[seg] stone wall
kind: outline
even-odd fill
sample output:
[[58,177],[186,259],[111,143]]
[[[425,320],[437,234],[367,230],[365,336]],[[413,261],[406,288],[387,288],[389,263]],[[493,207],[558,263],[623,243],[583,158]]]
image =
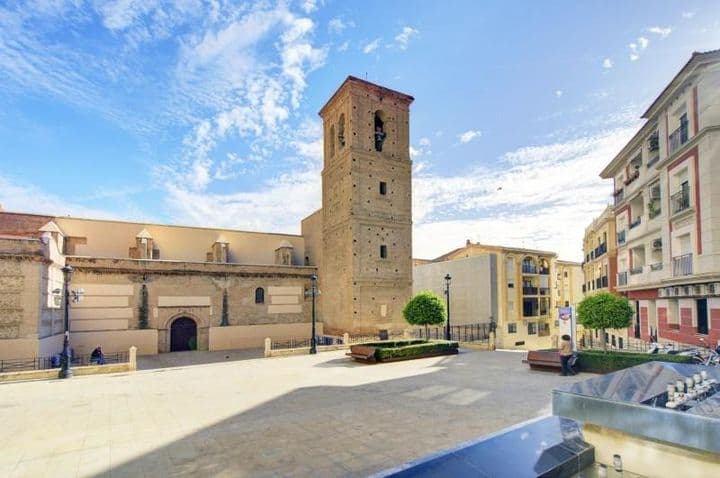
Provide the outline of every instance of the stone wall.
[[[268,266],[247,266],[224,264],[203,264],[154,261],[79,258],[72,257],[67,260],[76,270],[73,279],[73,288],[83,288],[85,292],[82,301],[71,308],[71,330],[86,332],[105,333],[106,340],[112,343],[114,332],[139,329],[140,320],[141,288],[145,283],[148,300],[148,328],[157,331],[157,352],[170,351],[170,335],[172,322],[179,317],[188,317],[196,321],[198,349],[206,350],[210,347],[209,328],[221,326],[223,306],[223,293],[227,290],[228,324],[232,326],[245,326],[267,324],[295,324],[310,323],[310,301],[304,297],[304,291],[310,287],[310,277],[316,270],[311,267]],[[256,303],[256,291],[259,287],[264,290],[262,303]]]

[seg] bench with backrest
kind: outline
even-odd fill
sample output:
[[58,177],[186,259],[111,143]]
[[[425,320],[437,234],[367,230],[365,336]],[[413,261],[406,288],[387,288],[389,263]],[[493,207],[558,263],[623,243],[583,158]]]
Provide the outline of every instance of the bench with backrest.
[[538,350],[534,351],[529,351],[527,357],[523,362],[528,363],[531,369],[561,369],[561,364],[559,352],[558,350]]

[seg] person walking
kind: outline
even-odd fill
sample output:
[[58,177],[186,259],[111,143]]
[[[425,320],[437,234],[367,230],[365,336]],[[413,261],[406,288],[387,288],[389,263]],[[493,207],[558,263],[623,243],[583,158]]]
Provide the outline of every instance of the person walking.
[[560,350],[559,351],[561,363],[561,375],[564,376],[570,375],[574,375],[574,373],[569,366],[569,362],[573,354],[572,344],[571,337],[565,333],[561,338]]

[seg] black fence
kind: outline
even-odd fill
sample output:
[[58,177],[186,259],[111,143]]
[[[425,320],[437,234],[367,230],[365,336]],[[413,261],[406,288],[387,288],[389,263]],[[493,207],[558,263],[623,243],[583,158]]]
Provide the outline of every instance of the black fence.
[[[451,340],[462,342],[489,342],[490,334],[493,330],[493,324],[487,323],[478,323],[476,324],[451,325],[450,330]],[[425,328],[417,328],[413,330],[414,337],[428,339],[444,339],[446,336],[446,327],[441,326],[439,327],[429,327],[426,334]]]
[[[60,367],[60,354],[50,357],[40,357],[25,359],[14,359],[0,360],[0,372],[7,372],[51,369]],[[116,352],[118,353],[106,354],[103,356],[105,364],[118,363],[127,363],[129,360],[129,352]],[[85,355],[74,355],[71,359],[71,366],[80,366],[97,364],[97,360],[91,360],[90,354]]]
[[[311,338],[289,338],[291,339],[272,340],[271,347],[274,350],[283,349],[306,348],[310,347]],[[343,342],[342,337],[329,336],[316,336],[316,346],[333,345],[342,344]]]

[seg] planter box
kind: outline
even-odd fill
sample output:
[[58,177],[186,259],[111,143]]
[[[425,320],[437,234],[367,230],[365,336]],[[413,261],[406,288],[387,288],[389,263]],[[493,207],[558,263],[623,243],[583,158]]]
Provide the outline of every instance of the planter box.
[[405,341],[372,342],[353,345],[350,347],[350,351],[347,355],[357,360],[368,363],[385,362],[390,362],[446,355],[458,354],[458,342],[448,341],[405,340]]

